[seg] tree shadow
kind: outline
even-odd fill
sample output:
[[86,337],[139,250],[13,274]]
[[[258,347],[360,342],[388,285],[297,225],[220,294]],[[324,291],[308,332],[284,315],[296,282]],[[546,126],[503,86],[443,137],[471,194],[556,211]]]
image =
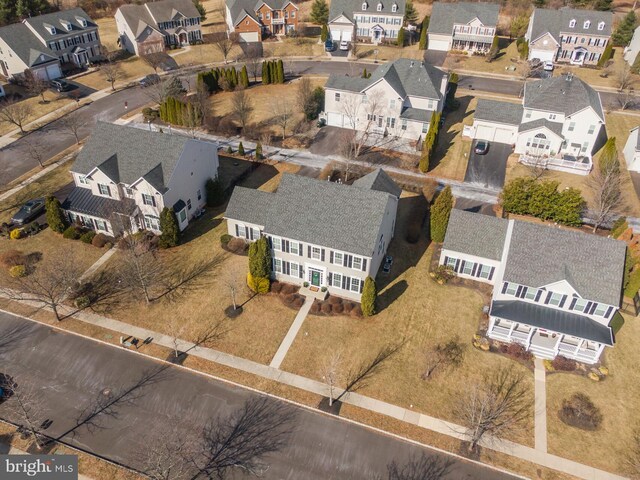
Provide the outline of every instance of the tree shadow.
[[323,397],[320,401],[317,407],[320,410],[324,412],[332,415],[339,416],[341,408],[343,402],[334,399],[331,405],[329,405],[329,397]]
[[[462,121],[468,116],[473,114],[473,112],[467,112],[470,103],[473,97],[466,95],[456,99],[459,103],[459,107],[454,111],[448,112],[443,126],[439,133],[436,148],[433,154],[431,171],[435,168],[442,162],[450,148],[455,144],[454,140],[463,128]],[[457,123],[459,126],[454,127]]]
[[251,188],[256,189],[263,185],[276,176],[279,172],[274,166],[262,163],[253,172],[245,178],[236,184],[246,188]]

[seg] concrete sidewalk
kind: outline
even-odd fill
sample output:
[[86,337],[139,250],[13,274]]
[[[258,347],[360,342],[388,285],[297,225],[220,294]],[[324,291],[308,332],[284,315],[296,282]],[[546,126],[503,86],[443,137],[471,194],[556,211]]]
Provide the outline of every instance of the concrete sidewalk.
[[547,453],[547,417],[546,394],[546,375],[543,360],[536,357],[534,361],[535,404],[535,449]]
[[297,314],[291,326],[273,358],[270,364],[270,367],[278,369],[280,366],[299,331],[315,299],[311,296],[307,296],[303,305]]

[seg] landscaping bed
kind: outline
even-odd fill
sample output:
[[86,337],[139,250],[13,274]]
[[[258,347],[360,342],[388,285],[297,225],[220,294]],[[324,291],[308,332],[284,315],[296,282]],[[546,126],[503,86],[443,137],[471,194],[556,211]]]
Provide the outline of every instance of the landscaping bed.
[[359,303],[331,295],[322,301],[316,299],[312,305],[309,313],[312,315],[323,316],[332,316],[348,315],[352,317],[361,318],[363,317],[362,309]]

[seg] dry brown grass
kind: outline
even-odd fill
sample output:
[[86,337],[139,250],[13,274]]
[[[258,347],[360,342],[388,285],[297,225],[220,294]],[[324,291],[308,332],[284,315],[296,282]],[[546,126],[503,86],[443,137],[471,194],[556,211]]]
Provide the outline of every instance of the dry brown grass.
[[[507,67],[517,66],[519,62],[513,62],[512,59],[520,61],[515,42],[509,43],[508,47],[500,49],[500,56],[491,62],[487,62],[485,56],[471,55],[453,55],[449,54],[446,61],[449,66],[454,70],[471,70],[488,73],[494,73],[510,75],[517,75],[517,72],[506,70]],[[501,40],[506,42],[506,39]]]
[[267,41],[263,42],[263,53],[265,57],[307,56],[312,57],[325,56],[323,45],[318,43],[318,38],[282,38],[281,41]]
[[109,51],[117,50],[120,48],[117,43],[119,36],[114,16],[108,16],[95,20],[95,21],[99,28],[99,32],[101,43],[106,46]]
[[[153,69],[137,56],[133,56],[119,62],[122,73],[120,78],[115,83],[116,88],[122,87],[146,75],[153,73]],[[105,78],[104,73],[98,70],[74,79],[74,82],[84,85],[95,90],[110,89],[111,85]]]
[[391,61],[401,58],[405,58],[421,60],[424,56],[424,51],[419,50],[417,44],[410,46],[406,46],[403,48],[393,45],[381,45],[359,44],[358,47],[358,59],[365,59],[383,61]]
[[[75,101],[68,97],[51,90],[47,90],[44,95],[45,97],[45,103],[42,103],[42,99],[40,96],[27,98],[19,102],[30,106],[32,112],[24,126],[25,128],[28,123],[34,122],[45,115],[59,110]],[[18,127],[11,123],[2,121],[0,124],[0,135],[4,135],[15,130],[19,130]],[[38,128],[38,124],[24,129],[27,131]]]

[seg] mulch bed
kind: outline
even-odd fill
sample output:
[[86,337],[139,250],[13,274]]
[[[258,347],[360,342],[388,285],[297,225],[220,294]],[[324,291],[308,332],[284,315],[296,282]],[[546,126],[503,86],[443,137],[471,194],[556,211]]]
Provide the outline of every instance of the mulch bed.
[[310,314],[320,316],[324,316],[347,315],[358,318],[363,317],[362,310],[359,303],[341,298],[336,296],[329,296],[323,301],[315,300],[310,309]]

